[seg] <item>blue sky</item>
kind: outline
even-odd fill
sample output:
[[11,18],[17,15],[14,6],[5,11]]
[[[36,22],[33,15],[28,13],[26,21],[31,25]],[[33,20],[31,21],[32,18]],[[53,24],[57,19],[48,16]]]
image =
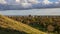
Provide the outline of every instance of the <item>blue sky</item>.
[[42,3],[44,5],[48,4],[46,5],[53,4],[53,2],[57,4],[59,4],[60,2],[59,3],[60,0],[0,0],[0,4],[4,4],[13,5],[20,5],[24,7],[24,8],[29,7],[33,7],[31,6],[36,4],[40,5]]

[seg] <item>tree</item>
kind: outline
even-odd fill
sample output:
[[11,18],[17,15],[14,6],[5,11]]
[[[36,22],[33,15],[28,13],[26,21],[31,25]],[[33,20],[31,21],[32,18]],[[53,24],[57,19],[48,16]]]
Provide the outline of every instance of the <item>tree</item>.
[[47,28],[48,32],[53,32],[54,30],[54,26],[50,25],[48,25]]

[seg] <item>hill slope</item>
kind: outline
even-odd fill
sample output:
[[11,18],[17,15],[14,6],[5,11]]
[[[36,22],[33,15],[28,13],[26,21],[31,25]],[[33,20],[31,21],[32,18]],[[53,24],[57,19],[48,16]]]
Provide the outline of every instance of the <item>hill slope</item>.
[[15,21],[6,17],[2,15],[0,15],[0,27],[4,28],[13,29],[14,30],[21,31],[25,32],[29,34],[47,34],[45,33],[40,31],[29,26],[20,22]]

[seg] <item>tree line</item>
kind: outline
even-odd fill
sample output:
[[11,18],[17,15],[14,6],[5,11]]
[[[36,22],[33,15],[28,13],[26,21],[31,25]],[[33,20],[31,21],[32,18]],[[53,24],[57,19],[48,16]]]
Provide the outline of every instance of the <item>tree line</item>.
[[34,16],[28,15],[30,16],[6,16],[17,21],[27,24],[40,30],[50,32],[54,32],[58,34],[60,34],[60,16]]

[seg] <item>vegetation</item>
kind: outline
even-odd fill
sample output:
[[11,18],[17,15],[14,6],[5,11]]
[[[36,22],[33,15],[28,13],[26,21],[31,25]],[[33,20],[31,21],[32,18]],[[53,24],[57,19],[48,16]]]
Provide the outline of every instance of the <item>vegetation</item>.
[[21,22],[25,24],[27,24],[33,27],[42,31],[51,33],[54,32],[56,34],[60,34],[60,16],[34,16],[28,15],[30,16],[7,16],[10,18],[16,20],[16,21]]
[[[9,29],[17,31],[21,32],[21,31],[26,33],[29,34],[46,34],[46,33],[38,30],[27,25],[20,22],[18,22],[9,18],[6,17],[2,15],[0,15],[0,26],[1,28]],[[4,29],[2,30],[6,31]],[[12,32],[8,33],[9,34]],[[7,29],[7,31],[8,31],[8,30]],[[9,31],[10,31],[11,30],[9,30]],[[5,33],[6,33],[7,32],[5,32]],[[2,33],[1,32],[1,34],[2,34]],[[4,34],[4,33],[3,32],[3,34]],[[20,34],[20,33],[19,32],[19,34]]]
[[0,27],[0,34],[28,34],[24,32],[23,31],[19,31],[11,29],[4,28]]

